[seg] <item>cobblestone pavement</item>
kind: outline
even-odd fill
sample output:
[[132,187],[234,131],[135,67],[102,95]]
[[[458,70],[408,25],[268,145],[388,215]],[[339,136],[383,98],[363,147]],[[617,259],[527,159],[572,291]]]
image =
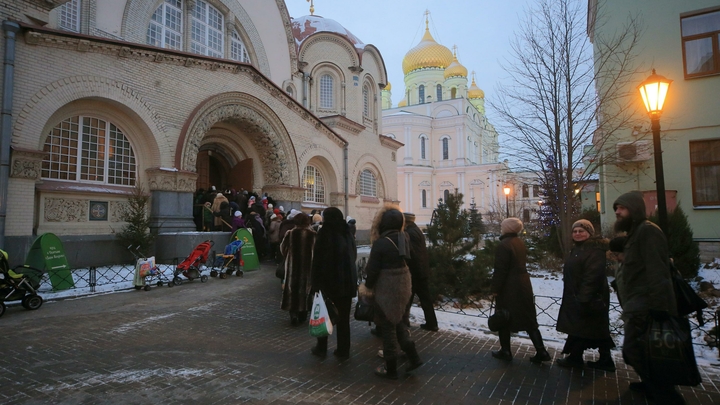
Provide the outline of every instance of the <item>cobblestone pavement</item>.
[[[550,363],[537,366],[527,361],[534,351],[526,340],[514,339],[515,359],[508,364],[492,358],[489,351],[498,347],[495,335],[480,338],[444,331],[433,333],[412,327],[412,335],[426,364],[411,374],[402,373],[398,381],[387,381],[374,376],[371,370],[382,362],[375,356],[382,342],[370,334],[367,324],[353,321],[351,359],[341,362],[331,355],[321,360],[309,354],[314,342],[304,326],[291,328],[288,315],[279,309],[280,288],[271,265],[245,274],[244,278],[212,279],[206,284],[195,281],[172,288],[164,287],[47,303],[34,312],[11,306],[0,321],[0,404],[452,404],[645,404],[644,396],[627,390],[628,383],[638,377],[619,360],[616,374],[590,370],[567,370]],[[689,404],[720,404],[720,370],[704,367],[702,386],[680,389]],[[329,353],[335,348],[332,337]]]

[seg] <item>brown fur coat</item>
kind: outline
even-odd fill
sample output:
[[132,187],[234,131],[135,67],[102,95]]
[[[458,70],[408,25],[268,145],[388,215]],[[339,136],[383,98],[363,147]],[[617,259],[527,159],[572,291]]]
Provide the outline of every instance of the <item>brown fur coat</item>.
[[291,311],[305,311],[309,310],[308,298],[311,288],[311,276],[313,252],[316,233],[308,227],[303,228],[295,228],[287,232],[281,243],[280,249],[285,258],[285,281],[282,298],[281,309]]

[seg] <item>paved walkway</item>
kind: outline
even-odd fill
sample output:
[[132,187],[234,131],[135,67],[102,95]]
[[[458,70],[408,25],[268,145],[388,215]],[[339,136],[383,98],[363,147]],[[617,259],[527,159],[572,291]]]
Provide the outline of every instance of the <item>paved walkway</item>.
[[[341,363],[331,355],[321,360],[309,354],[314,341],[303,327],[291,327],[287,314],[279,309],[280,289],[272,267],[267,266],[242,278],[212,279],[204,285],[197,281],[172,288],[165,287],[48,303],[34,313],[19,307],[10,307],[0,321],[0,404],[450,404],[646,404],[644,397],[627,389],[629,383],[638,377],[617,358],[618,372],[608,373],[587,369],[580,371],[563,369],[551,363],[535,365],[527,361],[534,351],[525,340],[514,339],[515,359],[509,364],[492,358],[489,351],[498,347],[496,337],[479,338],[445,331],[434,333],[412,328],[412,334],[426,364],[411,374],[402,373],[398,381],[387,381],[374,376],[371,370],[382,362],[375,356],[382,342],[370,334],[367,324],[353,321],[351,358]],[[703,369],[703,385],[680,389],[689,404],[720,404],[720,370],[713,368]],[[335,347],[332,337],[330,351]]]

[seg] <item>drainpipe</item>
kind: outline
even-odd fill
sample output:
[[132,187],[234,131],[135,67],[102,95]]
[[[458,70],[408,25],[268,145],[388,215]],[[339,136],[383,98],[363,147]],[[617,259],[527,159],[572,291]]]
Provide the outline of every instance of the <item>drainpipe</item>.
[[20,31],[20,27],[17,23],[10,21],[3,21],[2,28],[6,35],[5,40],[4,69],[3,83],[2,108],[0,119],[0,229],[0,247],[5,247],[5,233],[7,210],[8,190],[8,186],[10,170],[10,152],[12,136],[11,127],[12,123],[13,91],[14,74],[16,33]]
[[349,214],[349,185],[348,162],[348,143],[344,147],[344,188],[345,212],[346,218]]

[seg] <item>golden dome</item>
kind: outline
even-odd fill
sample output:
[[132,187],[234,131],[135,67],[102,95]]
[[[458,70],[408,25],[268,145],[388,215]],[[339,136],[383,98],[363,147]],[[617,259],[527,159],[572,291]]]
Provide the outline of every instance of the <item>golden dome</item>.
[[407,102],[406,98],[404,98],[398,103],[398,107],[403,107],[407,106]]
[[390,82],[388,80],[388,82],[384,88],[382,89],[386,91],[391,91],[391,89],[392,87]]
[[478,87],[475,81],[475,78],[473,77],[471,85],[469,89],[468,90],[468,98],[471,99],[477,99],[484,98],[485,94],[483,90]]
[[451,64],[445,69],[444,74],[444,78],[446,79],[450,77],[454,77],[459,76],[466,78],[468,73],[467,69],[462,65],[458,61],[456,52],[453,52],[453,60]]
[[453,53],[447,48],[437,43],[430,34],[427,19],[426,22],[426,31],[420,43],[409,51],[405,56],[402,63],[404,75],[416,69],[431,67],[438,68],[447,68],[453,61]]

